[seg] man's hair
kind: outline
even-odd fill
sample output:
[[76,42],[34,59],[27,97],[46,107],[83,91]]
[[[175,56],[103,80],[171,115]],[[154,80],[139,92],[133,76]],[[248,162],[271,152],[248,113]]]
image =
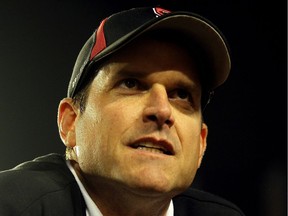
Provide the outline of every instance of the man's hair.
[[79,109],[81,114],[85,111],[87,100],[89,92],[89,91],[91,84],[96,76],[97,76],[99,69],[94,69],[93,73],[86,79],[79,90],[74,96],[72,99],[73,104]]

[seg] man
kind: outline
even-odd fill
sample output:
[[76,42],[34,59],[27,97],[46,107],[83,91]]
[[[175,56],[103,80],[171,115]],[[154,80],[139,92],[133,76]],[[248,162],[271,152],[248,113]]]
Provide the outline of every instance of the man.
[[160,8],[137,8],[115,14],[102,21],[100,25],[83,47],[77,59],[68,88],[68,97],[60,102],[58,113],[58,124],[60,136],[66,147],[66,161],[61,155],[51,154],[20,165],[11,170],[0,173],[0,215],[143,215],[167,216],[176,215],[243,215],[241,211],[233,204],[216,196],[200,191],[189,189],[197,170],[200,166],[206,147],[208,128],[202,119],[202,112],[207,102],[205,95],[211,92],[226,80],[230,69],[230,59],[226,43],[222,35],[211,23],[197,15],[184,12],[173,12]]

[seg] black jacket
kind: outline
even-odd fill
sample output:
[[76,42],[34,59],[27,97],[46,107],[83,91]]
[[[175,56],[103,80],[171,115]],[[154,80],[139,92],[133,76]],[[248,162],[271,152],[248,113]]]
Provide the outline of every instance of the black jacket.
[[[26,162],[10,170],[0,172],[0,216],[74,216],[85,216],[85,212],[86,206],[79,188],[74,178],[69,169],[66,165],[63,156],[56,154],[50,154],[45,156],[37,158],[32,161]],[[188,189],[187,191],[173,198],[174,212],[174,216],[183,216],[187,215],[192,216],[243,216],[244,214],[233,204],[223,199],[208,193],[192,189]]]

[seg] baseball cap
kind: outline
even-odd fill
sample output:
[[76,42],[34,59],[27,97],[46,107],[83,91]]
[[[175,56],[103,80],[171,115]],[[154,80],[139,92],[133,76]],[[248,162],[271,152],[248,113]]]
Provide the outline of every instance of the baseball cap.
[[[67,96],[73,98],[83,84],[93,73],[95,69],[109,56],[115,53],[129,43],[145,33],[154,30],[170,30],[181,33],[178,35],[185,35],[185,44],[189,45],[190,42],[198,45],[205,53],[204,58],[205,64],[210,66],[209,72],[204,74],[210,82],[206,84],[209,90],[212,90],[225,82],[230,72],[231,65],[228,45],[223,35],[213,23],[197,14],[185,11],[170,11],[166,9],[158,7],[142,7],[138,8],[134,8],[116,13],[104,19],[83,46],[76,60],[71,78],[69,83]],[[182,36],[179,36],[180,41]]]

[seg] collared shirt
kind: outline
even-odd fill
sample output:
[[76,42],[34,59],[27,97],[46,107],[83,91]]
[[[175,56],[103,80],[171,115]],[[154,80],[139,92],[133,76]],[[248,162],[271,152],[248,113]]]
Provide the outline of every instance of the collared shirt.
[[[79,187],[85,201],[86,205],[86,216],[103,216],[96,204],[95,204],[91,198],[80,180],[77,175],[74,169],[71,165],[69,161],[66,161],[66,163],[71,172],[75,178],[76,181]],[[166,216],[174,216],[174,208],[172,200],[171,200],[167,211]]]

